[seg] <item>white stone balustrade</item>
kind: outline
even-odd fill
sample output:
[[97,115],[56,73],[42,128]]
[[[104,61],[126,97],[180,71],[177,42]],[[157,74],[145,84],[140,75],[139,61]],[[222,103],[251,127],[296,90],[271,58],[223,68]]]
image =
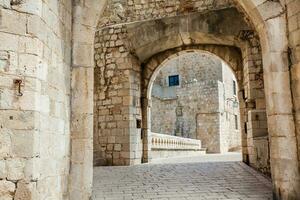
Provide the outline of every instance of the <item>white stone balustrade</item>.
[[151,149],[156,150],[162,149],[163,150],[201,150],[201,141],[199,140],[187,138],[180,137],[163,134],[153,133],[151,133],[152,139],[151,138],[152,145]]

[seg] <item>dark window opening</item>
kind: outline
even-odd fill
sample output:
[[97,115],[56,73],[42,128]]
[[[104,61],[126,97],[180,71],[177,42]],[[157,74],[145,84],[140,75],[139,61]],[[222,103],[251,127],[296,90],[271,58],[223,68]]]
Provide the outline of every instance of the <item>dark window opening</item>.
[[247,122],[245,122],[244,125],[245,134],[247,134],[248,129],[247,128]]
[[142,128],[142,121],[139,119],[137,119],[136,122],[136,126],[138,129]]
[[236,95],[237,93],[236,82],[237,81],[233,80],[233,94]]
[[179,75],[172,75],[174,76],[169,76],[169,86],[179,86]]
[[235,129],[238,130],[238,116],[236,115],[234,115],[235,119]]

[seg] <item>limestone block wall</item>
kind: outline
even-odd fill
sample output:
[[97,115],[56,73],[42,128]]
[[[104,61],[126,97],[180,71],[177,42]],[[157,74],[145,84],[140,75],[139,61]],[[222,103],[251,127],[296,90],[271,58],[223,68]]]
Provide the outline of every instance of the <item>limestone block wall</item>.
[[249,122],[247,124],[247,130],[248,128],[247,135],[247,140],[249,147],[249,148],[253,148],[253,150],[254,154],[250,155],[250,161],[252,166],[264,173],[268,175],[270,175],[270,158],[269,137],[267,133],[266,135],[267,125],[267,118],[265,110],[252,110],[248,112],[248,118]]
[[192,53],[187,53],[170,60],[162,66],[160,72],[157,76],[155,82],[160,85],[164,87],[168,87],[168,76],[173,75],[180,74],[180,86],[183,87],[189,84],[209,80],[222,80],[222,67],[221,60],[211,55],[203,53],[195,52],[190,52]]
[[244,78],[243,82],[244,90],[242,95],[245,100],[245,105],[241,105],[241,116],[244,118],[245,124],[240,125],[243,129],[242,133],[243,141],[246,141],[246,145],[243,144],[244,160],[252,166],[266,174],[270,175],[270,157],[269,150],[268,130],[266,116],[265,89],[263,77],[263,66],[261,48],[259,40],[257,34],[249,33],[246,45],[242,48],[244,48],[243,62],[244,66]]
[[94,99],[95,103],[94,132],[94,165],[127,165],[141,162],[142,151],[141,126],[140,79],[140,65],[138,61],[129,51],[126,45],[128,42],[126,39],[127,35],[126,27],[122,26],[115,26],[117,27],[104,28],[97,32],[95,43],[95,61],[96,65],[95,72],[95,90]]
[[[221,114],[220,119],[220,128],[221,132],[220,134],[222,143],[221,144],[221,152],[236,151],[241,151],[241,136],[242,136],[241,132],[242,128],[241,129],[241,124],[243,124],[240,114],[240,104],[243,104],[243,101],[239,101],[238,92],[241,89],[236,78],[233,73],[234,73],[231,68],[227,66],[223,61],[222,64],[222,82],[218,82],[219,94],[219,105]],[[235,91],[233,90],[235,86]]]
[[[215,81],[201,81],[203,82],[193,83],[189,84],[182,88],[177,88],[176,90],[177,98],[168,99],[164,99],[157,97],[153,96],[151,100],[152,100],[151,114],[151,130],[154,132],[178,136],[192,138],[197,139],[197,127],[196,118],[197,114],[202,113],[218,112],[218,83]],[[215,124],[216,127],[220,124]]]
[[147,19],[157,19],[165,17],[175,16],[179,13],[183,14],[191,12],[202,11],[213,9],[220,9],[233,6],[232,0],[225,0],[221,1],[217,0],[208,1],[204,0],[150,0],[146,1],[132,0],[128,0],[124,1],[120,0],[114,1],[108,1],[107,6],[104,12],[103,16],[99,22],[99,26],[105,26],[125,22],[139,21]]
[[165,134],[172,135],[176,135],[175,131],[176,129],[176,113],[177,103],[176,99],[167,100],[163,101],[159,98],[153,96],[151,100],[153,106],[151,108],[151,130],[152,132]]
[[[152,101],[151,120],[151,130],[154,132],[192,138],[197,138],[197,128],[196,117],[198,113],[217,112],[219,108],[217,82],[212,80],[222,79],[222,72],[221,61],[213,58],[208,55],[196,53],[190,53],[171,60],[163,66],[155,81],[152,91],[152,97],[154,97]],[[168,85],[168,76],[172,75],[180,75],[180,86],[170,87]],[[157,92],[158,88],[162,91]]]
[[68,199],[67,191],[69,168],[70,132],[69,128],[70,122],[70,84],[71,42],[71,21],[72,9],[71,0],[60,1],[56,0],[46,1],[39,0],[31,1],[19,1],[1,0],[0,5],[0,196],[4,199]]
[[198,138],[201,139],[203,149],[204,148],[206,148],[206,152],[209,153],[220,153],[222,144],[221,137],[221,125],[220,127],[221,121],[219,112],[214,112],[216,113],[200,113],[196,116],[197,122],[197,130]]
[[[239,106],[239,102],[234,98],[237,98],[233,95],[232,87],[233,89],[232,81],[235,79],[232,73],[229,69],[223,69],[223,75],[227,75],[223,77],[223,81],[226,80],[225,82],[215,81],[215,87],[213,87],[213,90],[207,89],[210,100],[209,102],[215,101],[216,105],[218,106],[216,110],[209,112],[202,112],[198,113],[196,117],[197,123],[197,136],[202,142],[204,148],[207,148],[207,153],[224,153],[232,151],[240,151],[241,147],[241,136]],[[237,128],[236,125],[236,121],[235,116],[237,116]],[[210,107],[210,104],[206,105],[206,107]],[[227,81],[230,80],[230,83]]]
[[[204,126],[207,126],[204,124],[200,125],[197,120],[201,114],[206,113],[219,113],[219,110],[218,81],[212,80],[208,80],[204,81],[201,81],[197,83],[191,83],[186,86],[178,91],[179,103],[182,106],[181,111],[183,116],[177,116],[178,126],[177,128],[179,133],[183,130],[179,130],[185,126],[185,129],[182,136],[186,137],[190,137],[196,139],[204,140],[204,138],[202,137],[200,129]],[[211,130],[207,130],[209,135],[213,135],[215,131]],[[216,122],[214,125],[215,129],[221,124]],[[208,147],[210,146],[203,141],[203,146]],[[181,112],[178,109],[177,112]]]

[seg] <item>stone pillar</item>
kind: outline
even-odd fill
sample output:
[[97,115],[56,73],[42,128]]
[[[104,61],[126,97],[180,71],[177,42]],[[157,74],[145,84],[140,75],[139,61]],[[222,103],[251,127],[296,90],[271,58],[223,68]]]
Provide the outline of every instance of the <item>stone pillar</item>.
[[71,149],[69,186],[70,200],[79,200],[77,199],[87,200],[91,198],[92,191],[93,169],[93,113],[94,73],[94,42],[95,28],[101,11],[106,2],[102,2],[93,0],[79,0],[73,3],[73,33],[72,38],[73,42],[72,47],[72,64],[71,87]]
[[92,191],[93,169],[93,113],[94,73],[94,50],[95,28],[106,4],[106,1],[96,0],[78,0],[73,2],[73,16],[72,39],[73,43],[72,50],[72,64],[71,89],[71,154],[69,184],[69,192],[70,200],[87,200],[91,198]]
[[143,154],[142,161],[143,163],[147,163],[151,162],[151,146],[152,142],[151,133],[151,100],[145,97],[142,97],[142,129],[143,147]]
[[[287,42],[285,26],[286,19],[284,15],[278,17],[269,19],[266,23],[266,27],[268,31],[268,37],[262,38],[263,48],[265,90],[266,94],[267,110],[270,145],[271,170],[274,187],[274,191],[275,199],[299,199],[300,195],[300,184],[299,165],[297,151],[297,145],[295,125],[293,110],[290,73],[288,59]],[[268,42],[263,40],[268,38]]]
[[71,118],[71,148],[71,159],[70,182],[70,200],[82,199],[86,200],[90,198],[92,190],[93,168],[93,107],[93,79],[94,71],[93,67],[79,67],[73,67],[72,72],[72,82],[71,84],[72,90],[71,109],[72,107]]
[[246,124],[243,124],[243,129],[245,129],[243,142],[244,152],[246,153],[244,156],[244,161],[253,167],[266,174],[270,174],[269,149],[268,133],[267,124],[266,114],[265,97],[264,88],[263,71],[262,54],[260,45],[259,38],[254,32],[249,32],[252,33],[247,36],[245,44],[242,49],[243,49],[244,77],[243,84],[244,90],[243,94],[240,95],[244,96],[245,105],[244,103],[243,113]]
[[[235,0],[246,12],[251,18],[259,34],[262,46],[264,70],[264,76],[266,100],[270,146],[271,171],[274,188],[274,199],[299,199],[300,195],[299,162],[298,158],[296,132],[295,122],[293,110],[291,86],[291,80],[289,67],[288,56],[286,13],[283,7],[283,1],[263,1],[261,2],[245,0]],[[289,8],[297,13],[299,0],[288,1],[290,4]],[[299,38],[295,32],[294,38]]]

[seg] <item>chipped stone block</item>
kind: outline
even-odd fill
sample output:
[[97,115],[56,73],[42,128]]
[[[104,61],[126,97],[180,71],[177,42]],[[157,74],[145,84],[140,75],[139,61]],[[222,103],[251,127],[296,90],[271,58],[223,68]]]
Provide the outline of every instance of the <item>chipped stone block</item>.
[[35,200],[36,198],[36,183],[32,182],[31,183],[27,183],[23,181],[19,181],[21,182],[18,182],[16,191],[14,199],[17,200]]
[[42,0],[13,0],[12,8],[20,12],[23,12],[35,15],[42,17],[43,5],[43,4]]
[[0,114],[0,123],[4,125],[5,122],[5,127],[9,129],[14,129],[31,130],[35,128],[37,124],[36,123],[35,118],[37,115],[37,113],[32,111],[26,111],[8,110],[4,111],[3,109],[1,116]]
[[0,160],[0,179],[5,179],[7,176],[6,167],[5,160]]
[[2,180],[0,180],[0,198],[6,200],[11,200],[13,199],[14,191],[15,193],[16,186],[13,182]]
[[16,35],[5,33],[1,33],[0,36],[0,44],[1,42],[0,50],[9,51],[17,51],[18,49],[18,45],[19,37]]
[[24,35],[26,34],[26,14],[17,12],[9,9],[2,9],[1,11],[1,15],[3,19],[0,25],[0,30],[3,31],[15,34]]
[[10,138],[11,134],[11,130],[4,128],[0,128],[0,159],[6,158],[10,156],[11,156],[11,143],[12,145],[11,136]]
[[115,144],[114,146],[114,150],[117,151],[121,151],[122,147],[122,145],[120,144]]
[[14,158],[16,159],[8,159],[6,160],[7,172],[7,180],[10,180],[15,181],[23,179],[25,177],[24,170],[25,164],[25,160],[23,159],[18,159]]
[[38,142],[36,139],[36,138],[38,135],[38,133],[34,131],[25,131],[19,130],[21,131],[13,131],[15,132],[11,134],[12,147],[12,155],[16,157],[27,158],[29,158],[34,157],[38,155],[37,150],[38,152]]

